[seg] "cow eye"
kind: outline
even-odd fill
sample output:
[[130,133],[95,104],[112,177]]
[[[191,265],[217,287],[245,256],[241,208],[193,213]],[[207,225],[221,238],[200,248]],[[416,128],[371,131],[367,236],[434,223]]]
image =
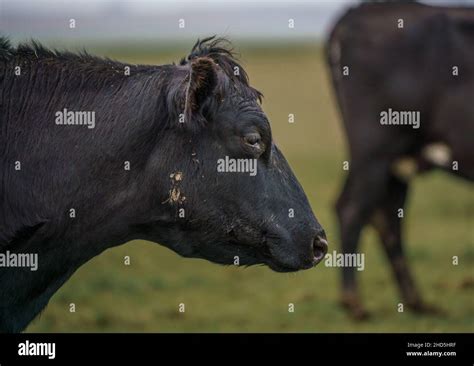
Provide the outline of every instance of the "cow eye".
[[259,148],[260,146],[261,141],[261,137],[259,133],[250,133],[246,135],[245,134],[244,139],[245,143],[253,147]]

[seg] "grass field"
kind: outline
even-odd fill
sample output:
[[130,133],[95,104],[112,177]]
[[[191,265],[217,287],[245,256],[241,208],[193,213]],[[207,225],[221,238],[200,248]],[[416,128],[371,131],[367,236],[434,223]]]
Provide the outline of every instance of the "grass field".
[[[223,267],[200,260],[184,259],[156,244],[144,242],[132,242],[106,252],[83,266],[52,299],[48,307],[26,330],[32,332],[235,332],[435,332],[474,331],[474,196],[472,187],[462,181],[440,173],[434,173],[416,179],[413,185],[406,220],[406,249],[420,288],[428,301],[444,309],[448,313],[443,317],[423,316],[397,312],[398,296],[388,264],[372,230],[364,231],[361,248],[366,254],[365,271],[358,272],[363,297],[373,317],[365,322],[352,322],[339,307],[339,269],[321,265],[312,270],[291,274],[277,274],[264,267],[247,268]],[[327,231],[331,249],[340,249],[333,206],[343,179],[342,161],[347,158],[344,140],[320,48],[315,44],[297,45],[261,48],[249,45],[240,49],[243,63],[249,74],[252,84],[265,94],[263,107],[272,123],[275,138],[305,190],[316,215]],[[188,50],[184,48],[163,52],[97,47],[97,53],[133,63],[167,63],[178,60]],[[287,120],[289,112],[295,114],[296,122],[290,125]],[[295,304],[295,313],[288,313],[288,303]],[[453,267],[452,258],[459,255],[459,265]],[[179,303],[185,303],[185,314],[178,311]],[[131,256],[131,264],[125,267],[123,258]],[[69,312],[69,303],[75,303],[76,313]]]

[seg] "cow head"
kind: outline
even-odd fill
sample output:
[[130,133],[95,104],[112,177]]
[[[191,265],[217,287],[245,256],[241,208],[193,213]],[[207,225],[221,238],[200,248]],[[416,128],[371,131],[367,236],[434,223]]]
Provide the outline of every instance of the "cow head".
[[282,154],[274,143],[269,122],[259,103],[261,94],[250,86],[245,72],[234,59],[230,51],[222,47],[219,40],[208,39],[197,43],[190,55],[174,68],[168,86],[167,107],[170,127],[167,137],[161,139],[155,158],[156,163],[150,165],[156,186],[161,189],[155,203],[155,221],[147,227],[148,238],[161,243],[185,257],[203,258],[217,263],[246,265],[265,264],[277,271],[291,271],[310,268],[322,260],[327,250],[327,244],[323,230],[313,214],[305,194]]

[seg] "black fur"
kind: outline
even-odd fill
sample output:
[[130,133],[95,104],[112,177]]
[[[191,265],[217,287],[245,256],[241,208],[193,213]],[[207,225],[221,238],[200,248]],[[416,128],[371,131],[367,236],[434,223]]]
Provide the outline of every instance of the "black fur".
[[[259,105],[260,93],[249,85],[247,73],[237,62],[226,42],[220,39],[210,38],[197,42],[190,54],[177,65],[148,66],[126,64],[89,55],[50,50],[33,41],[13,49],[5,38],[0,41],[0,247],[0,251],[38,253],[39,267],[37,273],[25,268],[0,268],[0,331],[20,332],[47,303],[54,292],[83,264],[106,249],[134,239],[146,239],[166,246],[183,256],[202,258],[231,265],[239,255],[241,265],[266,264],[278,271],[290,271],[311,267],[315,264],[313,243],[316,235],[324,235],[312,212],[305,195],[284,158],[273,143],[269,123]],[[224,157],[258,159],[258,173],[255,177],[244,173],[217,173],[217,160]],[[94,111],[96,127],[55,125],[55,114],[65,108],[71,111]],[[250,133],[258,133],[261,139],[257,146],[247,144],[244,137]],[[289,208],[295,209],[295,218],[289,218]],[[21,162],[21,170],[14,170],[15,162]],[[70,218],[70,209],[75,209],[76,217]],[[130,162],[130,170],[124,170],[125,162]],[[124,74],[126,68],[130,68],[130,76]],[[18,65],[21,75],[14,74]]]
[[[458,8],[429,6],[416,3],[392,3],[388,4],[363,4],[348,10],[334,26],[326,46],[327,61],[332,73],[334,89],[341,112],[351,157],[350,168],[336,206],[340,224],[342,251],[349,254],[357,252],[361,230],[370,223],[377,230],[395,276],[403,302],[411,309],[417,311],[432,310],[423,301],[406,260],[402,237],[402,221],[396,211],[405,207],[411,178],[398,174],[396,167],[404,159],[415,165],[416,174],[438,168],[474,182],[474,154],[472,140],[474,132],[472,96],[474,92],[474,9],[470,7]],[[368,315],[359,296],[355,268],[343,267],[342,272],[343,303],[355,317],[362,318]],[[418,111],[420,115],[419,130],[409,126],[383,126],[380,122],[380,113],[389,108],[399,111]],[[447,163],[436,163],[426,158],[425,149],[436,144],[443,144],[450,152]],[[341,76],[343,65],[350,65],[350,76]],[[404,28],[399,30],[396,26],[398,19],[404,19]],[[459,75],[453,77],[453,66],[459,67]],[[456,171],[452,166],[455,161],[460,164]]]

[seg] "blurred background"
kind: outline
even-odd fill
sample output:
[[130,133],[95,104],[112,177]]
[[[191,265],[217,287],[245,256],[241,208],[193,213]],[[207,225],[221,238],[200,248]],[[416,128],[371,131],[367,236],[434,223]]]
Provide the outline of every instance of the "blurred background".
[[[322,262],[316,269],[292,274],[277,274],[264,267],[247,268],[223,267],[200,260],[184,259],[156,244],[137,241],[109,250],[80,268],[52,299],[48,307],[27,329],[31,332],[290,332],[449,332],[474,330],[474,201],[472,187],[467,183],[439,172],[416,178],[413,185],[405,221],[406,250],[416,278],[426,300],[444,309],[447,314],[441,317],[418,316],[408,312],[398,313],[395,308],[400,300],[386,259],[372,229],[364,230],[360,248],[365,254],[365,270],[357,273],[364,301],[374,316],[366,322],[351,321],[338,305],[340,268],[327,268]],[[332,24],[354,1],[314,1],[310,2],[272,1],[138,1],[48,1],[0,0],[0,34],[9,36],[15,43],[34,38],[48,46],[76,50],[86,49],[92,53],[131,63],[160,64],[177,61],[188,53],[196,39],[215,34],[228,37],[233,43],[253,86],[265,93],[263,107],[271,122],[275,138],[305,190],[316,215],[326,229],[332,250],[339,250],[336,220],[333,207],[345,174],[341,165],[348,157],[343,133],[322,51],[323,42]],[[464,258],[458,266],[452,266],[451,259],[454,254]],[[295,123],[288,124],[289,113],[295,114]],[[288,303],[294,303],[295,313],[288,313]],[[185,303],[185,314],[178,311],[179,303]],[[130,265],[124,265],[124,256],[130,256]],[[70,313],[70,303],[75,303],[76,312]],[[294,28],[289,27],[289,19],[294,20]],[[76,28],[70,28],[72,18]]]

